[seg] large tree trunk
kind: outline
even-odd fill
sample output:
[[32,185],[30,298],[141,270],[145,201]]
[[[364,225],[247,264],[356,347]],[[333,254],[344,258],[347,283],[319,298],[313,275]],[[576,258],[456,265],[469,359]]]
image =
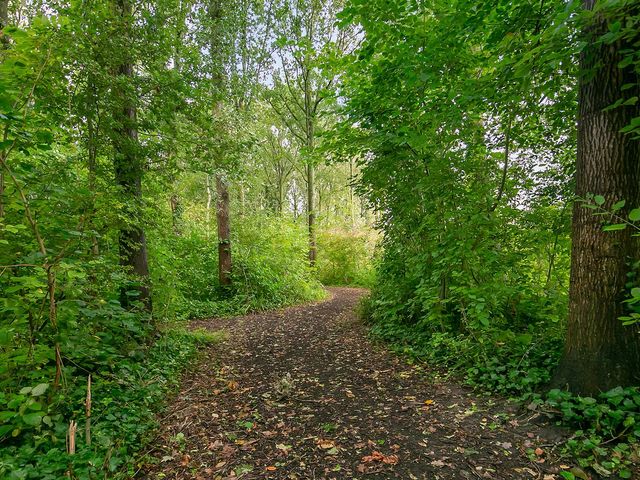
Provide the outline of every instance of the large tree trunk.
[[[124,201],[122,214],[124,218],[119,234],[119,248],[120,264],[136,276],[140,280],[138,300],[143,302],[147,310],[151,311],[151,299],[150,292],[146,240],[142,224],[142,185],[143,167],[139,152],[139,145],[137,127],[137,113],[135,101],[128,92],[119,92],[120,110],[120,126],[115,133],[114,138],[115,153],[114,158],[114,165],[117,183],[121,190]],[[122,18],[126,30],[130,29],[132,10],[130,0],[117,0],[118,13]],[[120,66],[118,70],[118,75],[126,77],[128,81],[132,80],[134,75],[133,62],[127,58]],[[121,303],[127,308],[130,304],[129,296],[124,291],[121,297]]]
[[[568,328],[564,354],[554,380],[555,385],[566,386],[575,393],[592,394],[620,385],[638,385],[640,373],[640,336],[636,330],[622,325],[618,317],[624,314],[625,285],[632,260],[639,258],[638,240],[629,229],[613,232],[602,232],[601,218],[576,202],[573,210],[571,279]],[[625,94],[629,97],[640,95],[637,86],[638,78],[630,68],[620,69],[617,64],[623,59],[619,51],[632,46],[621,42],[610,45],[595,43],[596,38],[608,31],[607,19],[599,15],[586,32],[590,42],[582,55],[581,62],[582,71],[586,73],[580,80],[579,95],[578,151],[576,170],[576,196],[583,198],[590,193],[605,196],[608,205],[624,199],[629,207],[640,207],[640,143],[629,135],[620,134],[620,129],[629,124],[632,118],[640,116],[640,107],[626,106],[607,111],[602,111]],[[584,0],[585,9],[592,9],[596,0]],[[634,88],[623,93],[621,87],[629,83],[637,84]]]
[[218,238],[219,279],[220,285],[225,287],[230,286],[232,282],[231,275],[232,267],[231,246],[229,213],[229,196],[228,185],[220,175],[216,175],[216,191],[217,195],[216,210]]

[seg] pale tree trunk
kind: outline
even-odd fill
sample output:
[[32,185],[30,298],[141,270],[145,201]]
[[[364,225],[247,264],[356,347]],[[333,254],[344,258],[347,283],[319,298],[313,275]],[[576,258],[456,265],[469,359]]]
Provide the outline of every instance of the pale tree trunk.
[[[307,161],[307,212],[308,224],[309,246],[308,258],[311,267],[315,267],[317,253],[316,236],[314,196],[315,182],[315,170],[312,153],[314,148],[314,136],[315,132],[314,117],[315,113],[312,106],[313,102],[309,80],[310,71],[309,69],[304,77],[305,93],[304,103],[305,107],[306,145],[308,150],[307,154],[309,157]],[[309,62],[305,60],[305,66]]]
[[231,286],[231,275],[232,267],[231,246],[229,212],[229,195],[228,186],[226,182],[220,175],[216,175],[216,186],[217,200],[216,204],[217,226],[218,238],[219,282],[221,286],[226,287]]
[[312,267],[315,265],[317,252],[316,241],[315,213],[314,204],[314,194],[315,172],[314,166],[310,160],[307,166],[307,210],[308,224],[309,246],[309,253],[308,251],[309,262]]
[[[145,232],[142,226],[142,186],[143,166],[139,153],[139,145],[137,127],[137,115],[136,102],[124,92],[118,92],[121,103],[119,112],[121,127],[114,133],[115,147],[114,164],[117,184],[120,188],[125,200],[123,214],[126,220],[120,228],[119,241],[120,264],[140,279],[140,284],[137,288],[139,294],[138,298],[149,312],[152,308]],[[129,30],[132,23],[132,6],[129,0],[117,0],[118,13],[122,18],[125,29]],[[132,81],[134,74],[133,62],[128,58],[118,69],[118,75],[126,77],[128,81]],[[124,307],[131,305],[127,295],[123,292],[121,299]]]
[[353,159],[349,159],[349,197],[350,209],[351,225],[354,226],[355,222],[355,215],[354,194],[354,188],[353,184],[354,176],[354,164]]
[[210,178],[210,176],[207,172],[206,177],[206,191],[207,195],[206,208],[206,235],[208,241],[210,235],[211,215],[212,193]]
[[[638,238],[633,238],[630,229],[613,232],[603,232],[601,218],[576,202],[573,211],[571,273],[568,329],[563,357],[554,379],[556,386],[567,386],[573,392],[592,395],[619,385],[623,386],[638,385],[640,370],[640,336],[635,329],[623,326],[618,317],[625,314],[625,285],[631,262],[640,256]],[[623,95],[630,97],[640,95],[637,75],[633,73],[633,66],[625,69],[617,68],[622,59],[621,50],[632,49],[632,45],[622,42],[609,45],[595,42],[597,38],[608,31],[608,21],[600,14],[585,32],[590,42],[581,57],[582,72],[588,72],[580,81],[579,94],[578,151],[576,169],[576,194],[583,198],[590,193],[605,196],[608,205],[624,199],[628,207],[621,214],[626,215],[630,207],[640,207],[640,143],[629,135],[620,134],[620,129],[629,124],[632,118],[640,116],[640,106],[626,106],[603,111]],[[596,0],[583,0],[585,9],[593,9]],[[621,93],[621,87],[626,84],[635,84],[633,88]],[[628,8],[627,15],[637,14],[638,7]]]

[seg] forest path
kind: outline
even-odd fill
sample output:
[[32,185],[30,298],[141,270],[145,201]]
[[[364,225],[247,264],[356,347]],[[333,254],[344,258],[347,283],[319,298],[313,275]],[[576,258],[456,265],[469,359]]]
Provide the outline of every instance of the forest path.
[[331,288],[331,299],[322,302],[230,319],[217,319],[195,322],[195,326],[230,332],[225,343],[208,348],[198,368],[184,379],[181,391],[164,418],[161,434],[151,454],[158,462],[148,467],[142,478],[155,479],[355,479],[560,479],[551,450],[560,437],[557,431],[527,423],[526,416],[520,417],[507,404],[476,395],[452,382],[432,382],[420,367],[410,365],[369,340],[353,310],[365,291],[351,288]]

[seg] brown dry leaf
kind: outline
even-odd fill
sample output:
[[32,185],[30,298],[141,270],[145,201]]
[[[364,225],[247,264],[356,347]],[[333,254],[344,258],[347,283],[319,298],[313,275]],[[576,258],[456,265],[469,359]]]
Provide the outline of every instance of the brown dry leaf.
[[534,453],[538,456],[542,456],[544,454],[544,450],[539,447],[535,449]]
[[356,468],[356,470],[360,473],[366,473],[366,467],[365,465],[361,463]]
[[362,464],[368,463],[379,462],[386,463],[384,464],[394,465],[398,463],[399,459],[398,455],[385,455],[378,451],[373,451],[371,455],[365,456],[361,459]]
[[227,383],[227,388],[232,391],[237,389],[238,388],[238,384],[237,382],[232,380]]
[[229,457],[233,456],[236,450],[233,446],[229,445],[225,445],[222,450],[221,455],[221,456],[225,457]]
[[366,456],[362,457],[361,462],[366,463],[374,462],[383,460],[384,456],[383,454],[377,451],[373,451],[371,455]]
[[182,465],[180,466],[187,466],[189,463],[191,459],[190,455],[186,454],[182,457],[180,464]]
[[320,448],[325,449],[330,449],[335,447],[335,442],[330,440],[326,440],[320,439],[317,443]]
[[383,460],[382,458],[383,463],[393,465],[397,464],[399,460],[399,457],[396,455],[387,455],[389,456],[384,456]]
[[277,469],[277,467],[273,466],[267,466],[265,469],[268,471],[276,471]]
[[223,448],[224,444],[221,440],[216,440],[208,445],[208,450],[218,450],[222,448]]

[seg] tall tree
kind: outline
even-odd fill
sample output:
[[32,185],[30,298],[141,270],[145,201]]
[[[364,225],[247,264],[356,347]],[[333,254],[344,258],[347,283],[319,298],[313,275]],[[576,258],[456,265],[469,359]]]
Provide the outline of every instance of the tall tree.
[[[133,12],[131,0],[116,0],[116,11],[119,18],[123,43],[120,61],[115,80],[117,86],[115,111],[116,127],[113,135],[114,151],[114,166],[117,183],[123,196],[123,206],[119,239],[120,264],[136,276],[141,282],[137,288],[139,294],[138,299],[143,302],[147,310],[152,311],[146,239],[142,223],[142,180],[144,169],[138,137],[137,120],[136,91],[134,85],[134,61],[127,47],[132,44]],[[123,291],[122,302],[125,306],[130,303],[127,294]]]
[[[573,211],[570,294],[568,328],[564,352],[555,380],[557,384],[566,385],[574,392],[592,394],[620,385],[637,385],[640,378],[640,335],[622,324],[618,317],[624,314],[625,285],[632,261],[640,258],[639,242],[628,229],[603,233],[601,219],[577,201]],[[621,35],[611,41],[604,37],[631,16],[638,14],[639,6],[626,6],[620,11],[608,12],[594,0],[583,0],[583,8],[590,13],[584,32],[587,44],[581,55],[582,75],[579,86],[578,148],[576,170],[576,194],[580,199],[590,194],[602,195],[610,205],[624,199],[628,206],[640,206],[640,142],[621,131],[633,118],[640,117],[640,105],[632,103],[609,109],[622,95],[638,98],[640,94],[640,79],[633,65],[623,66],[624,50],[633,49],[633,36]]]
[[284,0],[276,16],[278,20],[276,31],[278,37],[276,54],[279,60],[274,72],[275,86],[269,98],[271,106],[303,149],[305,156],[306,204],[309,241],[309,263],[314,266],[316,259],[316,221],[315,194],[316,159],[315,152],[323,106],[335,94],[332,90],[335,80],[334,72],[328,66],[325,60],[333,55],[344,52],[352,41],[353,30],[349,28],[338,30],[336,15],[341,3],[331,0]]

